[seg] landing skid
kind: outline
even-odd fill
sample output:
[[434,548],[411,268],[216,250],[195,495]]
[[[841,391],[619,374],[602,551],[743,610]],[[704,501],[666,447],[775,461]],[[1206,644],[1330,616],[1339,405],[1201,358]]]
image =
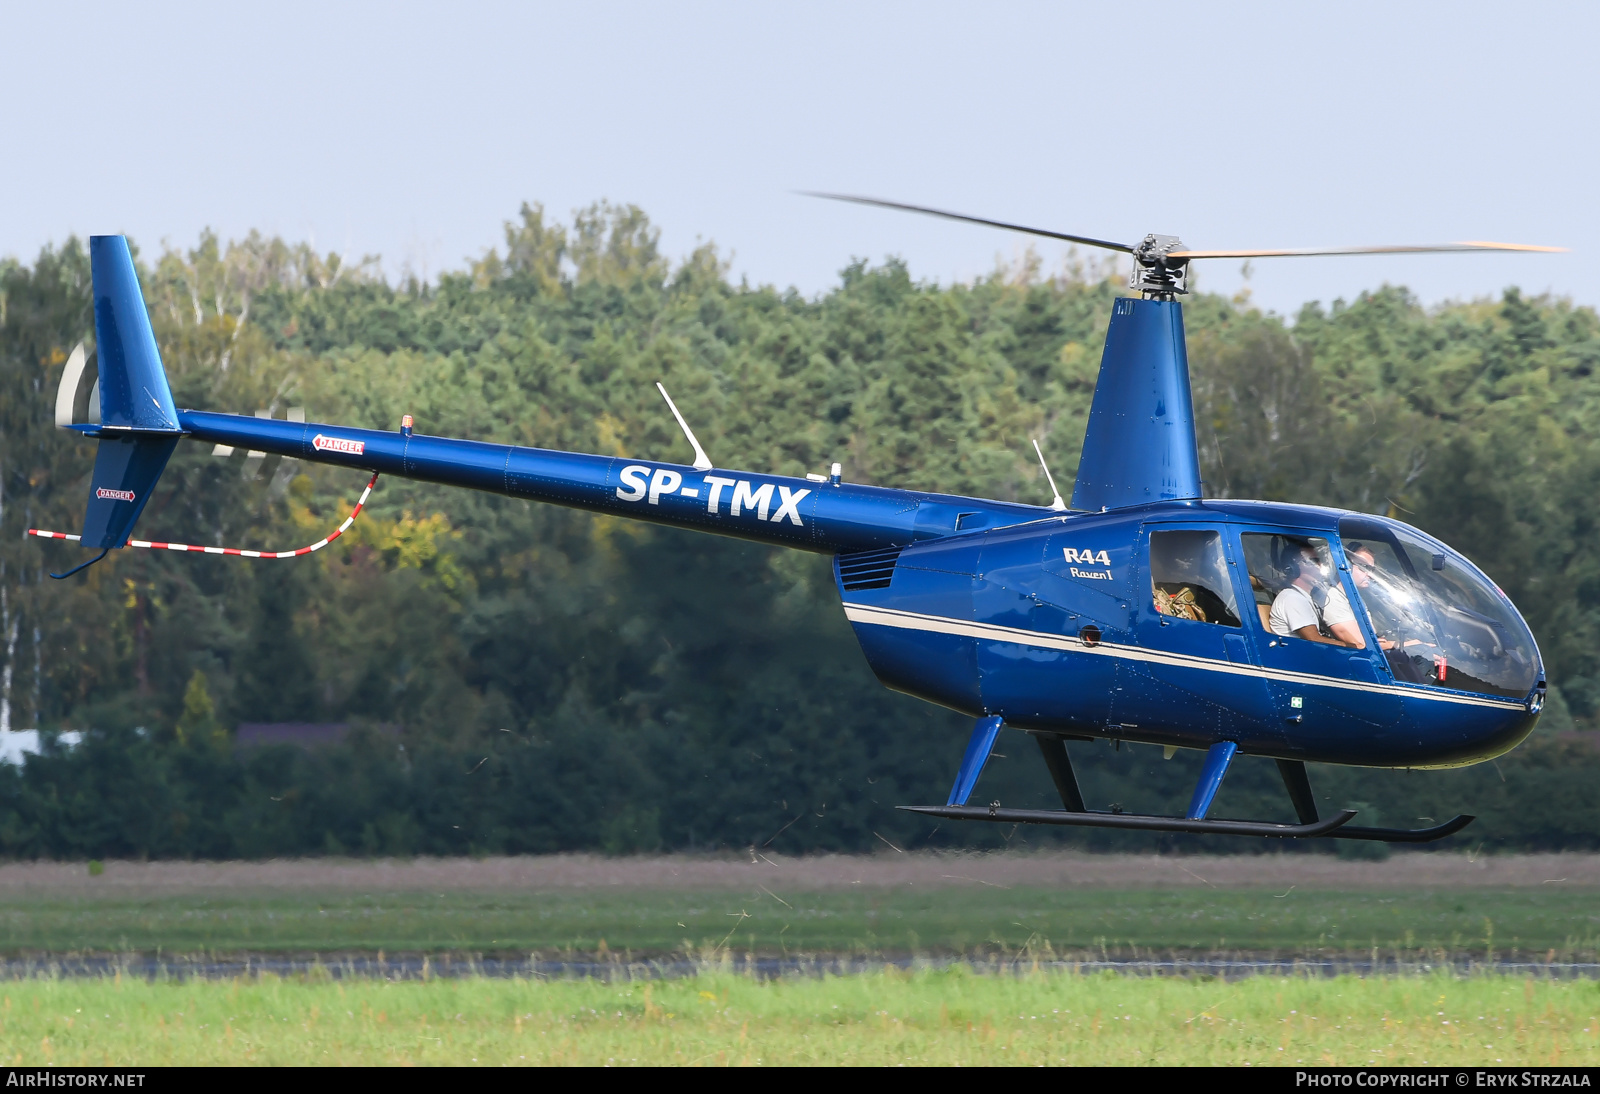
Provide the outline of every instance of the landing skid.
[[1290,838],[1340,838],[1402,843],[1423,843],[1445,838],[1470,824],[1475,817],[1463,814],[1435,827],[1411,830],[1351,826],[1347,824],[1357,813],[1346,809],[1332,817],[1307,824],[1292,825],[1266,822],[1196,819],[1163,816],[1092,811],[1078,812],[962,806],[899,806],[903,810],[950,820],[970,820],[1017,824],[1045,824],[1185,833]]
[[1081,812],[960,806],[899,806],[903,810],[951,820],[974,820],[1018,824],[1022,823],[1096,827],[1206,834],[1218,834],[1275,837],[1318,837],[1331,833],[1356,815],[1355,811],[1346,810],[1333,817],[1310,824],[1292,825],[1265,822],[1195,819],[1163,816],[1092,811]]
[[1475,816],[1462,814],[1436,826],[1420,829],[1393,829],[1344,825],[1330,834],[1330,838],[1371,840],[1395,843],[1427,843],[1450,836],[1464,828],[1475,820]]
[[1236,820],[1212,820],[1205,818],[1238,746],[1231,742],[1217,742],[1209,748],[1199,782],[1185,817],[1094,811],[1087,809],[1064,743],[1065,735],[1032,731],[1063,804],[1064,810],[1002,809],[997,802],[986,808],[966,805],[1003,723],[1001,716],[987,715],[977,721],[946,806],[899,806],[904,810],[943,819],[1018,824],[1044,824],[1183,833],[1252,836],[1272,838],[1332,838],[1420,844],[1442,839],[1460,831],[1476,818],[1461,814],[1442,824],[1422,829],[1394,829],[1348,825],[1357,812],[1345,809],[1326,819],[1320,818],[1304,762],[1280,759],[1276,761],[1300,823],[1290,824]]

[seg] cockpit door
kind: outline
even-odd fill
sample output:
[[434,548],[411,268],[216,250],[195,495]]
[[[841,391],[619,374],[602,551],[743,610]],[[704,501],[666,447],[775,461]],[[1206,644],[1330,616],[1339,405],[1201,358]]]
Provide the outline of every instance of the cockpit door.
[[[1342,554],[1337,549],[1337,540],[1326,533],[1249,529],[1240,536],[1240,550],[1255,602],[1245,621],[1259,652],[1273,700],[1292,749],[1322,750],[1322,742],[1349,740],[1352,734],[1393,727],[1400,721],[1401,703],[1381,653],[1371,649],[1366,627],[1360,627],[1364,646],[1357,647],[1274,633],[1271,621],[1275,604],[1282,619],[1301,620],[1293,612],[1303,603],[1312,607],[1299,609],[1305,618],[1332,619],[1338,604],[1360,605]],[[1296,590],[1297,565],[1309,571]]]
[[1138,556],[1141,564],[1133,592],[1139,702],[1144,726],[1159,727],[1184,736],[1183,742],[1233,740],[1248,747],[1275,746],[1280,734],[1273,704],[1265,686],[1243,614],[1250,604],[1248,589],[1225,526],[1190,523],[1149,523],[1141,528]]

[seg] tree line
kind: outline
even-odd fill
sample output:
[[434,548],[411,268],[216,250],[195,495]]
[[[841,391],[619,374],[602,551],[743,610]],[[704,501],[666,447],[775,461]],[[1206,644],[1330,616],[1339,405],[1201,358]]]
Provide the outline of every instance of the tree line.
[[[1173,837],[938,829],[891,806],[943,799],[965,743],[965,719],[880,688],[859,656],[824,559],[507,499],[382,479],[360,522],[329,550],[287,563],[123,551],[67,583],[47,579],[76,549],[23,539],[24,527],[78,527],[94,445],[51,425],[56,384],[73,345],[94,339],[86,247],[73,238],[27,262],[0,262],[0,729],[42,728],[44,754],[0,771],[0,856],[235,856],[771,846],[786,851],[1070,841],[1087,846],[1210,846]],[[718,464],[798,475],[841,463],[850,480],[1046,503],[1029,438],[1038,436],[1060,480],[1074,475],[1107,319],[1121,288],[1107,267],[1074,263],[1049,273],[1031,258],[964,285],[920,282],[903,263],[855,261],[818,297],[736,282],[712,245],[672,263],[639,209],[598,204],[563,224],[525,205],[492,252],[433,283],[384,281],[375,266],[259,235],[139,256],[146,295],[178,405],[392,428],[409,412],[423,432],[545,447],[686,461],[686,445],[652,385],[662,379]],[[1501,847],[1588,847],[1600,842],[1593,721],[1600,713],[1600,565],[1590,487],[1600,471],[1600,316],[1562,300],[1521,295],[1424,308],[1391,285],[1286,318],[1200,292],[1185,307],[1207,494],[1301,501],[1397,515],[1461,548],[1507,591],[1533,626],[1555,686],[1535,740],[1492,765],[1435,774],[1314,769],[1319,794],[1394,825],[1471,810],[1483,818],[1461,838]],[[140,524],[150,538],[278,550],[318,539],[347,515],[365,480],[356,472],[182,444]],[[1077,745],[1090,804],[1170,811],[1188,794],[1193,758]],[[347,743],[319,751],[235,749],[231,728],[244,721],[352,722]],[[1003,739],[980,793],[1046,806],[1054,793],[1030,741]],[[1218,815],[1290,816],[1275,770],[1265,761],[1230,774]],[[70,728],[85,738],[68,750],[53,735]]]

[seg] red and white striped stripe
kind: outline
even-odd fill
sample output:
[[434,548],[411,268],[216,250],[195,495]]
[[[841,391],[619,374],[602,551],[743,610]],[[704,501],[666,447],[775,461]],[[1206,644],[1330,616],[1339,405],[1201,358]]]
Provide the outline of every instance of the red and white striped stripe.
[[[352,512],[335,531],[315,543],[295,550],[272,552],[130,539],[125,545],[129,547],[265,559],[280,559],[297,557],[309,554],[327,546],[350,528],[366,503],[379,476],[375,473],[367,485]],[[28,529],[26,534],[43,538],[81,541],[79,535],[35,529]]]

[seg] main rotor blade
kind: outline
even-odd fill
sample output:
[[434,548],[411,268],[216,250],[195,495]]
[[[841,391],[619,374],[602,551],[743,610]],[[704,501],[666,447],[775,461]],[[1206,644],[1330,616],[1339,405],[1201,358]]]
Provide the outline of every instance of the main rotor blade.
[[809,196],[918,213],[1021,232],[1130,254],[1134,252],[1134,246],[1088,237],[1063,233],[926,207],[865,197],[821,192],[801,191],[805,196]]
[[1390,254],[1451,253],[1490,251],[1515,252],[1562,253],[1568,249],[1559,247],[1476,241],[1429,245],[1381,245],[1346,247],[1298,249],[1201,250],[1176,251],[1167,253],[1166,258],[1177,259],[1237,258]]

